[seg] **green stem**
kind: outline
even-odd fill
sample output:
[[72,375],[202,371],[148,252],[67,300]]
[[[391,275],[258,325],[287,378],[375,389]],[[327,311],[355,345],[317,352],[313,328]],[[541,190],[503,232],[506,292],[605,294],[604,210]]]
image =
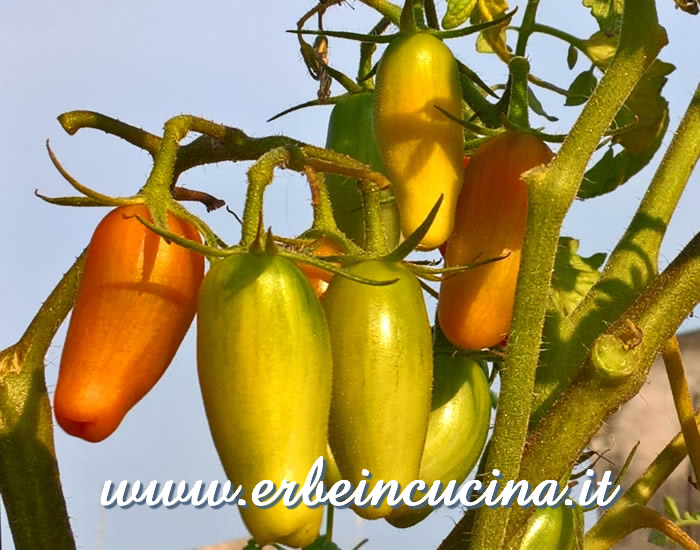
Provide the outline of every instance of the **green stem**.
[[399,25],[400,34],[408,36],[417,33],[419,30],[415,15],[415,9],[416,0],[404,0],[404,4],[401,13]]
[[534,23],[531,29],[531,33],[539,33],[544,34],[558,38],[575,47],[585,54],[588,55],[585,41],[568,33],[559,29],[538,23]]
[[[373,89],[373,80],[368,77],[373,69],[373,55],[376,50],[376,44],[369,42],[363,42],[360,47],[360,60],[358,70],[357,79],[365,89]],[[378,24],[370,31],[370,35],[381,35],[389,26],[390,22],[386,17],[382,17]]]
[[385,0],[361,0],[362,3],[374,9],[393,23],[398,26],[401,15],[401,8],[394,4]]
[[[552,162],[545,168],[532,170],[523,177],[528,185],[528,218],[514,307],[514,313],[506,353],[506,360],[501,375],[501,391],[495,426],[487,462],[486,473],[498,468],[507,480],[517,478],[528,429],[534,383],[551,278],[560,230],[564,217],[575,197],[587,165],[601,138],[628,96],[664,43],[658,25],[654,0],[639,0],[633,4],[625,4],[620,45],[617,55]],[[473,550],[502,548],[509,519],[515,509],[482,507],[477,512],[473,537]],[[443,544],[443,548],[462,548],[465,536],[459,523]],[[559,479],[566,472],[562,471],[548,479]],[[563,432],[558,432],[553,440],[559,441]]]
[[424,6],[424,11],[427,24],[428,28],[436,30],[439,30],[440,28],[438,17],[435,5],[434,0],[423,0]]
[[637,211],[625,233],[611,255],[600,279],[592,288],[576,309],[562,324],[560,330],[560,343],[543,356],[543,366],[538,374],[538,393],[535,398],[535,420],[542,416],[556,398],[562,392],[581,364],[593,340],[615,319],[624,311],[655,275],[657,271],[660,247],[671,218],[700,155],[700,140],[696,138],[700,133],[700,85],[698,85],[688,108],[661,162]]
[[[569,472],[587,444],[608,418],[639,391],[645,382],[650,368],[658,352],[700,300],[700,232],[692,240],[662,274],[658,276],[621,317],[593,344],[586,362],[577,377],[528,437],[519,476],[534,486],[546,479],[557,479]],[[527,520],[528,510],[518,508],[513,510],[511,522],[508,526],[509,535],[513,535]]]
[[96,112],[80,110],[65,113],[59,116],[58,120],[62,127],[69,135],[73,135],[79,130],[83,128],[90,128],[97,129],[109,134],[115,135],[136,146],[146,151],[154,158],[157,154],[161,144],[161,138],[143,130],[107,116]]
[[510,80],[510,89],[507,118],[509,122],[521,128],[529,128],[528,86],[529,63],[525,57],[513,56],[509,62]]
[[700,482],[700,433],[694,416],[691,398],[678,340],[675,335],[665,345],[662,353],[677,413],[696,481]]
[[518,37],[515,54],[517,56],[525,56],[526,52],[527,43],[531,34],[533,33],[535,24],[536,15],[539,4],[539,0],[529,0],[524,15]]
[[263,154],[248,172],[248,187],[242,221],[242,236],[240,246],[249,247],[259,239],[263,222],[262,218],[263,212],[263,198],[265,189],[272,182],[275,168],[289,162],[289,151],[285,148],[277,148]]
[[74,550],[75,546],[60,482],[54,447],[52,417],[44,376],[44,357],[56,332],[72,307],[85,258],[84,252],[64,276],[46,300],[19,341],[14,345],[0,352],[0,462],[0,487],[15,545],[16,550],[33,550],[47,548],[59,550]]
[[585,550],[608,550],[634,531],[642,529],[656,529],[687,550],[700,550],[700,545],[696,542],[674,522],[654,510],[644,506],[632,505],[615,517],[616,521],[614,529],[605,539],[591,537],[587,534],[585,540]]
[[372,255],[380,255],[387,252],[387,245],[384,228],[382,220],[381,205],[381,195],[374,184],[368,182],[360,181],[360,188],[363,199],[363,205],[365,228],[365,247],[368,253]]
[[332,206],[323,174],[316,171],[310,167],[305,166],[304,171],[310,186],[313,211],[313,220],[312,229],[317,229],[329,231],[336,234],[340,232],[338,228],[333,215]]
[[[688,454],[682,431],[673,438],[639,478],[612,507],[605,511],[603,515],[587,533],[585,538],[586,548],[607,548],[611,546],[618,540],[620,520],[635,506],[645,506],[681,463]],[[695,414],[694,421],[700,424],[700,408]]]

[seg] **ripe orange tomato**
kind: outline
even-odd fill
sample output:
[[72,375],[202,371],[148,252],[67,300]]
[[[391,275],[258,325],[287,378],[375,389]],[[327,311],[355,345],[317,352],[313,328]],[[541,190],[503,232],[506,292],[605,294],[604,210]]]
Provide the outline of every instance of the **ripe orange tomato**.
[[451,343],[466,349],[480,349],[498,344],[506,337],[510,326],[521,252],[525,233],[527,216],[527,187],[520,177],[527,170],[550,161],[554,153],[534,134],[507,132],[488,140],[473,154],[464,171],[464,185],[458,201],[454,231],[448,240],[445,252],[445,262],[448,267],[468,264],[510,253],[505,259],[448,276],[441,284],[438,312],[440,325]]
[[[144,205],[114,208],[98,225],[90,243],[62,355],[55,395],[54,406],[57,422],[68,433],[92,442],[102,441],[117,428],[126,414],[157,382],[173,358],[195,315],[198,290],[204,274],[204,257],[175,244],[169,244],[138,221],[135,214],[150,220],[150,214]],[[202,242],[193,225],[168,213],[168,230],[192,240]]]
[[[308,264],[299,262],[298,266],[307,277],[317,297],[321,299],[324,295],[334,275],[333,273]],[[313,256],[320,257],[340,255],[346,251],[332,239],[324,238],[321,243],[313,252]]]

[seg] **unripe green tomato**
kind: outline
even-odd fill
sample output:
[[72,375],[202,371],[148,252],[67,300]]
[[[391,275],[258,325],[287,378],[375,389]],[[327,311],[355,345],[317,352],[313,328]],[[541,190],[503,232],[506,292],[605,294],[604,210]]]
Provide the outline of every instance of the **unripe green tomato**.
[[[582,515],[581,507],[575,506],[570,508],[564,505],[554,508],[541,508],[536,510],[526,526],[526,531],[521,543],[519,550],[575,550],[576,546],[577,520],[576,515]],[[582,516],[579,520],[583,522]]]
[[[372,476],[368,484],[368,493],[375,485],[377,480],[395,480],[403,486],[417,478],[426,434],[430,404],[432,373],[432,354],[431,333],[421,288],[415,276],[406,268],[398,264],[379,260],[373,260],[352,265],[348,269],[353,274],[377,281],[397,281],[391,285],[375,286],[356,282],[337,276],[332,280],[323,301],[331,337],[334,366],[334,380],[329,432],[330,445],[342,477],[355,485],[366,479],[361,475],[362,469],[368,469]],[[392,510],[385,499],[380,506],[354,510],[362,517],[373,519],[387,516]]]
[[426,218],[442,194],[443,202],[431,227],[420,243],[420,247],[427,250],[436,248],[446,241],[452,231],[456,205],[463,181],[464,132],[460,125],[450,120],[435,107],[437,106],[458,117],[462,112],[462,96],[456,60],[447,46],[437,38],[424,32],[394,39],[387,48],[379,64],[376,78],[374,124],[377,141],[398,204],[402,233],[407,236],[415,231]]
[[[376,171],[386,173],[378,150],[373,127],[373,92],[362,92],[345,96],[336,103],[331,113],[327,135],[326,148],[349,156],[368,165]],[[328,191],[337,225],[351,239],[360,246],[364,246],[365,238],[365,226],[362,194],[359,189],[357,180],[340,175],[328,174],[326,180]],[[383,223],[387,244],[391,249],[399,243],[400,233],[398,209],[391,189],[380,191],[381,209],[381,219]]]
[[[430,488],[434,482],[440,480],[444,487],[453,479],[460,485],[474,468],[484,447],[490,423],[491,401],[488,381],[481,366],[477,362],[463,356],[453,356],[449,353],[439,353],[434,356],[432,410],[430,414],[427,435],[420,466],[419,477]],[[403,505],[388,516],[387,521],[396,527],[405,528],[420,522],[431,513],[432,508],[428,506],[413,509]],[[418,500],[426,493],[417,491],[412,500]]]
[[197,342],[198,372],[205,409],[216,448],[230,482],[243,487],[248,506],[239,508],[246,527],[259,544],[280,543],[298,547],[308,545],[318,537],[324,507],[310,508],[301,503],[294,508],[287,508],[280,502],[264,510],[249,501],[253,487],[262,480],[272,480],[278,488],[284,479],[303,484],[313,464],[325,452],[332,377],[332,360],[328,329],[320,304],[303,273],[290,261],[277,255],[250,253],[228,257],[215,263],[205,278],[199,295]]

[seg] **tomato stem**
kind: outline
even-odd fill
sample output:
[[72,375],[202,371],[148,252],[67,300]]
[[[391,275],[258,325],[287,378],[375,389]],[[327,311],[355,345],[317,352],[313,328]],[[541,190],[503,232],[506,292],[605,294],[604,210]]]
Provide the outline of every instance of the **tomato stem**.
[[539,4],[539,0],[529,0],[523,17],[523,21],[519,30],[518,40],[517,42],[515,54],[517,56],[524,57],[526,53],[526,49],[529,38],[533,31],[535,23],[536,15]]
[[700,480],[700,433],[694,417],[692,403],[680,349],[677,337],[674,335],[665,345],[663,351],[663,358],[671,388],[678,417],[687,447],[690,460],[696,480]]
[[514,125],[523,128],[529,129],[528,83],[529,63],[525,57],[513,56],[509,63],[510,78],[509,83],[509,100],[508,105],[507,120]]
[[[541,417],[554,400],[559,396],[582,363],[591,344],[598,335],[627,308],[656,274],[661,244],[672,216],[700,155],[700,141],[696,136],[700,135],[700,88],[699,84],[684,116],[630,224],[612,253],[599,280],[561,327],[561,344],[544,358],[543,371],[552,374],[539,385],[534,404],[536,419]],[[609,285],[615,283],[617,290],[615,301],[606,300]]]
[[[558,429],[551,442],[544,439],[537,439],[537,444],[525,448],[535,379],[542,344],[541,339],[554,261],[561,227],[566,213],[574,200],[588,163],[600,140],[638,81],[666,42],[666,37],[659,25],[654,0],[640,0],[625,4],[618,53],[598,85],[553,161],[548,166],[528,172],[524,177],[528,187],[528,214],[526,235],[522,254],[511,329],[506,350],[506,360],[501,375],[501,391],[492,442],[487,461],[487,473],[497,468],[505,479],[525,479],[535,486],[540,479],[559,479],[580,453],[583,436],[580,430],[585,423],[588,429],[595,428],[612,412],[609,403],[618,399],[606,394],[604,408],[581,415],[581,402],[589,409],[592,403],[602,404],[598,396],[579,396],[577,413],[560,411],[552,420]],[[485,507],[478,509],[473,534],[473,549],[480,550],[503,547],[507,533],[516,533],[532,512],[518,507],[492,509]],[[465,535],[461,521],[443,544],[441,548],[462,548]],[[557,424],[553,419],[566,423],[566,427]]]
[[74,550],[75,546],[60,482],[54,447],[52,416],[44,378],[44,357],[56,332],[72,307],[85,259],[84,251],[50,294],[19,341],[14,345],[0,352],[0,394],[4,395],[0,403],[0,487],[15,545],[18,550],[31,550],[41,548],[50,548],[58,550]]
[[415,10],[416,0],[404,0],[404,4],[401,13],[399,24],[400,34],[406,36],[414,34],[419,31],[415,15]]

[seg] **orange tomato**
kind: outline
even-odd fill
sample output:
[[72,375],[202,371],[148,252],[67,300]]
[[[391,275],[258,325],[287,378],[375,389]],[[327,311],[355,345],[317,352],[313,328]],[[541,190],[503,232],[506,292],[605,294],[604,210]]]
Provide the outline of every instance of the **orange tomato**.
[[[198,290],[204,274],[204,260],[202,256],[173,243],[169,244],[138,221],[135,214],[150,220],[150,214],[144,205],[114,208],[98,225],[89,244],[86,260],[64,346],[55,394],[54,407],[57,422],[69,434],[93,442],[101,441],[113,433],[129,410],[154,386],[169,365],[188,329],[196,312]],[[168,227],[170,231],[201,243],[198,232],[190,223],[168,213]]]
[[[317,297],[322,299],[334,275],[333,273],[308,264],[300,263],[297,265],[307,277]],[[321,243],[311,254],[317,257],[334,256],[343,254],[345,251],[341,246],[331,239],[324,238]]]
[[512,316],[514,298],[527,217],[527,187],[520,177],[527,170],[550,161],[554,155],[544,142],[532,134],[507,132],[484,143],[473,155],[465,168],[464,183],[458,202],[454,231],[447,242],[444,261],[448,267],[462,265],[500,256],[509,252],[505,259],[448,276],[441,284],[438,310],[440,325],[451,343],[466,349],[480,349],[498,344],[507,336]]

